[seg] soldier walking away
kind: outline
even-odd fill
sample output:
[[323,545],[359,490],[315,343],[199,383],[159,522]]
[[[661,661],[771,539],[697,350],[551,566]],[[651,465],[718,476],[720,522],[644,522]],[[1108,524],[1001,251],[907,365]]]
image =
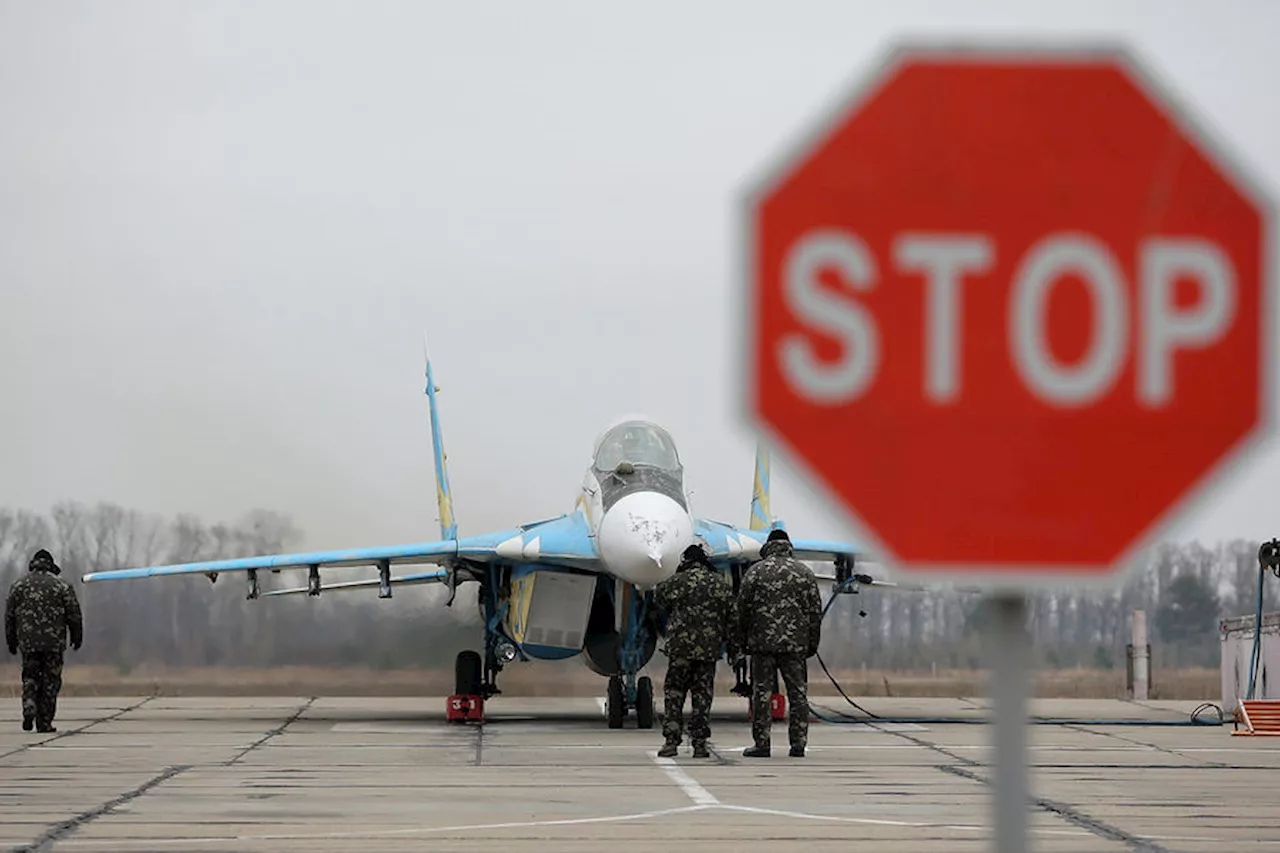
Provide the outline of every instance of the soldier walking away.
[[41,549],[34,554],[29,564],[29,573],[14,583],[9,592],[5,612],[5,637],[10,654],[22,654],[22,696],[23,730],[30,731],[34,722],[37,732],[56,732],[52,724],[61,687],[63,658],[69,632],[71,648],[79,650],[83,640],[82,614],[74,589],[58,576],[61,572],[48,551]]
[[709,757],[707,742],[710,736],[709,716],[713,698],[716,666],[724,643],[732,637],[733,604],[732,587],[728,578],[712,566],[703,547],[695,542],[684,551],[676,574],[659,584],[655,590],[654,603],[668,613],[665,652],[669,658],[664,684],[664,745],[657,754],[662,757],[675,757],[683,732],[683,708],[687,692],[692,695],[692,713],[688,729],[695,759]]
[[814,574],[796,557],[786,531],[774,529],[761,550],[761,559],[746,572],[741,582],[738,603],[738,629],[742,646],[751,657],[753,746],[742,751],[745,757],[769,757],[771,749],[770,734],[772,722],[770,700],[779,672],[785,684],[790,707],[788,732],[791,757],[803,757],[807,744],[809,709],[807,698],[807,658],[817,653],[820,640],[822,611],[820,591]]

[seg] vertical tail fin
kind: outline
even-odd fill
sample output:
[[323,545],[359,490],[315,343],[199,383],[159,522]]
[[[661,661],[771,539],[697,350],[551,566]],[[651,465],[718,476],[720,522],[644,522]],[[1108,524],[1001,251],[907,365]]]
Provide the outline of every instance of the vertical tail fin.
[[762,444],[758,444],[756,449],[754,480],[749,529],[761,531],[773,529],[774,523],[770,507],[770,459],[768,450]]
[[424,341],[424,355],[426,362],[426,394],[428,398],[432,432],[433,452],[437,486],[437,497],[441,535],[442,539],[457,539],[457,527],[454,518],[451,493],[447,468],[447,458],[444,452],[436,399],[437,387],[435,383],[429,355],[426,354]]

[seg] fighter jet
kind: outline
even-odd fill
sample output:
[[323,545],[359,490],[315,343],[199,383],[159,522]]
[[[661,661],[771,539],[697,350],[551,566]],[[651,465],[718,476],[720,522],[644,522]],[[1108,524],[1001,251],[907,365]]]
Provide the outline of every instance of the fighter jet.
[[[610,426],[597,440],[574,507],[569,513],[503,530],[460,537],[455,520],[431,361],[426,359],[426,392],[431,424],[441,538],[408,544],[261,556],[94,572],[81,577],[85,583],[181,575],[243,574],[249,598],[377,589],[379,598],[391,600],[395,586],[442,584],[449,590],[445,606],[452,606],[459,586],[475,582],[483,628],[482,651],[461,651],[455,665],[455,691],[446,710],[450,719],[482,719],[484,701],[497,693],[497,673],[514,661],[567,659],[579,655],[590,669],[607,679],[606,719],[616,729],[632,711],[639,728],[652,728],[655,712],[652,679],[640,674],[656,650],[661,616],[652,605],[652,588],[675,572],[684,551],[696,541],[709,553],[713,565],[730,574],[735,590],[744,570],[757,559],[769,530],[784,526],[769,514],[769,455],[758,449],[749,526],[744,528],[692,515],[679,455],[671,435],[656,423],[632,417]],[[861,549],[849,544],[792,538],[799,559],[832,562],[837,572],[826,576],[848,591],[850,584],[880,585],[868,576],[852,574]],[[262,592],[259,571],[307,570],[307,585]],[[378,576],[322,583],[321,571],[374,568]],[[431,565],[429,570],[395,574],[392,567]]]

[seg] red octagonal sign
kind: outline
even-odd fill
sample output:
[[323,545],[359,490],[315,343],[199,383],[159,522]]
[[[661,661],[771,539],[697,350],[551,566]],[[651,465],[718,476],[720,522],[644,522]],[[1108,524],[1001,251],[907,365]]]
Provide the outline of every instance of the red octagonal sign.
[[748,415],[756,426],[838,502],[873,552],[902,569],[998,575],[1106,576],[1125,565],[1270,427],[1270,210],[1240,174],[1122,53],[907,50],[897,52],[871,84],[849,99],[751,194],[746,213]]

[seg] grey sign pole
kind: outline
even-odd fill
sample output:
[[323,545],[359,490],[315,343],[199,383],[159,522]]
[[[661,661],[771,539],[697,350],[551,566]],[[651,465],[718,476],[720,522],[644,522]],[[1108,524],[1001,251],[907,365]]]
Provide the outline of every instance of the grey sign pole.
[[1027,744],[1029,683],[1030,679],[1031,639],[1026,629],[1026,601],[1021,593],[1001,593],[989,599],[993,617],[989,638],[988,660],[990,664],[994,705],[994,786],[995,850],[999,853],[1028,853],[1028,792]]

